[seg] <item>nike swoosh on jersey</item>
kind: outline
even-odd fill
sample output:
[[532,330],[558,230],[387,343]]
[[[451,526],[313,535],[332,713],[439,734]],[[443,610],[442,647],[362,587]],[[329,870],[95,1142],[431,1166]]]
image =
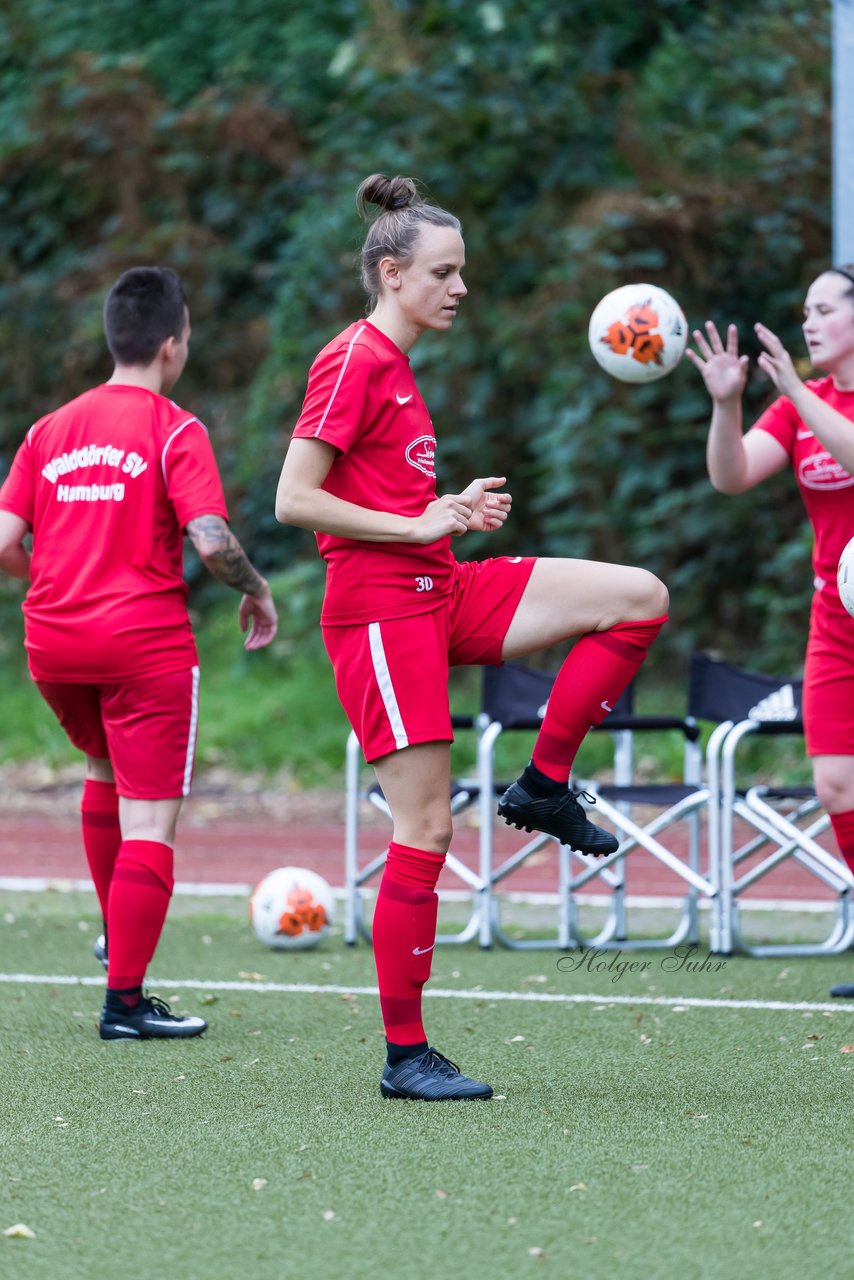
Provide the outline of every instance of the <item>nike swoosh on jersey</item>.
[[396,393],[396,400],[399,405],[404,405],[408,403],[413,397],[413,392],[406,396],[402,396],[398,393]]
[[417,956],[429,953],[433,948],[436,945],[434,944],[429,947],[425,948],[421,948],[417,947],[413,949],[412,954]]

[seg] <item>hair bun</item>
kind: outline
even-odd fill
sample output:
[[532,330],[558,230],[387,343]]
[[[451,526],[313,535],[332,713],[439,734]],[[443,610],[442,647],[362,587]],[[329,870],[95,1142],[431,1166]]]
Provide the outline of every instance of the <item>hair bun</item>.
[[367,205],[374,205],[386,212],[406,208],[420,201],[416,184],[413,179],[400,175],[390,178],[383,174],[373,174],[364,180],[359,186],[356,197],[357,209],[362,217],[367,217]]

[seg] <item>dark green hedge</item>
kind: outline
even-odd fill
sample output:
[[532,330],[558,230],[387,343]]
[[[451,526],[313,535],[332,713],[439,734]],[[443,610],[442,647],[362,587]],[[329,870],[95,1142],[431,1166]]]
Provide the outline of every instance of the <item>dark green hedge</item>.
[[[585,344],[588,315],[599,296],[626,280],[653,280],[676,294],[694,326],[708,317],[738,322],[751,351],[750,325],[763,317],[801,352],[799,313],[803,290],[829,253],[829,7],[824,0],[761,0],[748,4],[566,0],[319,0],[302,5],[261,0],[199,0],[186,7],[160,0],[102,0],[97,10],[65,0],[9,0],[0,19],[0,472],[33,418],[110,371],[99,331],[101,299],[119,270],[137,262],[167,262],[187,278],[194,328],[191,362],[178,392],[209,424],[223,465],[236,527],[261,565],[280,568],[315,553],[307,536],[276,527],[271,511],[275,482],[315,349],[363,309],[355,265],[361,231],[352,203],[356,183],[371,170],[413,173],[465,223],[469,293],[452,339],[428,336],[413,359],[440,436],[444,484],[462,485],[476,472],[507,472],[515,497],[513,549],[644,563],[669,581],[673,601],[672,650],[718,645],[737,659],[762,651],[769,663],[791,666],[802,652],[809,592],[809,538],[790,476],[740,499],[718,497],[705,479],[703,452],[709,402],[688,362],[662,382],[641,388],[612,383],[594,364]],[[769,399],[768,383],[754,378],[747,394],[753,410]]]

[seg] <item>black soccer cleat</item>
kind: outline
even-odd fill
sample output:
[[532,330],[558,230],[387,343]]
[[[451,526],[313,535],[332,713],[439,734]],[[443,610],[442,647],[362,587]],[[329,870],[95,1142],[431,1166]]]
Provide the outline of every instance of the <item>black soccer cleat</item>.
[[854,983],[848,983],[846,984],[838,984],[831,988],[830,993],[831,997],[837,997],[847,999],[854,999]]
[[[618,849],[619,843],[614,835],[597,827],[588,820],[575,792],[569,789],[542,796],[531,795],[518,779],[505,791],[498,804],[498,814],[510,825],[530,832],[537,831],[550,835],[571,848],[595,856],[608,856]],[[582,792],[591,803],[595,799]]]
[[95,957],[101,964],[106,971],[108,967],[108,960],[106,935],[102,932],[94,942],[92,950]]
[[99,1024],[100,1037],[105,1040],[136,1040],[154,1038],[185,1038],[199,1035],[207,1029],[207,1021],[197,1016],[180,1016],[172,1014],[168,1004],[156,997],[142,997],[135,1007],[118,1009],[107,997]]
[[458,1067],[435,1049],[429,1048],[423,1055],[403,1059],[393,1066],[386,1062],[379,1087],[383,1097],[424,1101],[486,1099],[492,1096],[494,1090],[487,1084],[476,1081],[461,1074]]

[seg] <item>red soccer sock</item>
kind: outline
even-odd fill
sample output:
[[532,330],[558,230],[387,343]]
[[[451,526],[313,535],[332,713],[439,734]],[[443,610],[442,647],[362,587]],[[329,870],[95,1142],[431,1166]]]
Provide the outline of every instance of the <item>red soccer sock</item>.
[[373,920],[373,941],[383,1021],[387,1040],[397,1046],[417,1044],[427,1040],[421,1015],[422,989],[429,977],[436,932],[438,897],[434,890],[445,856],[391,842],[377,899]]
[[558,782],[567,782],[578,749],[587,732],[603,721],[641,666],[652,643],[666,621],[666,615],[652,620],[622,623],[605,632],[591,632],[581,637],[566,658],[558,673],[548,700],[545,716],[532,753],[533,763],[542,773]]
[[115,865],[110,891],[107,918],[109,942],[107,989],[116,992],[140,988],[161,934],[173,889],[173,851],[170,846],[157,842],[141,840],[124,840]]
[[830,818],[835,837],[841,854],[850,869],[854,874],[854,809],[840,813],[831,814]]
[[122,839],[119,822],[119,807],[115,784],[87,777],[84,784],[81,806],[82,838],[89,868],[99,902],[103,919],[106,924],[110,884]]

